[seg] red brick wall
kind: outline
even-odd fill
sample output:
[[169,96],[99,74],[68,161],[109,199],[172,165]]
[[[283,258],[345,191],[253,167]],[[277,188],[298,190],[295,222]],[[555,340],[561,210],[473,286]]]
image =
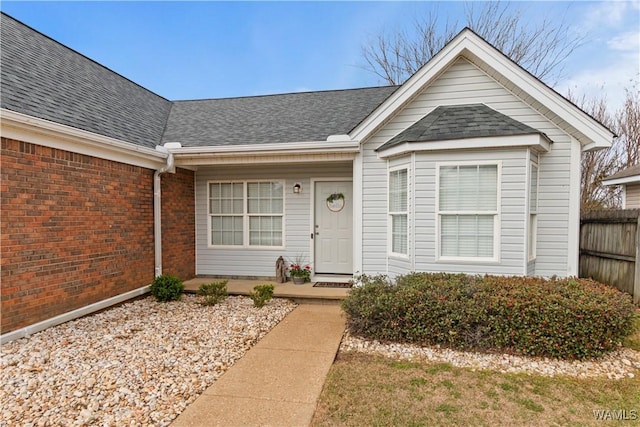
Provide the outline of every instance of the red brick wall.
[[[153,170],[143,168],[13,140],[1,138],[1,218],[0,233],[1,331],[5,333],[148,284],[153,280],[154,268],[153,223]],[[164,216],[169,222],[165,239],[179,241],[175,251],[186,256],[167,255],[167,268],[186,278],[194,269],[194,248],[189,249],[190,240],[181,234],[193,234],[193,176],[191,172],[179,170],[175,177],[164,179],[170,186],[163,198],[167,208],[176,202],[183,206],[184,216],[168,213]],[[184,231],[176,221],[184,219]],[[190,190],[180,188],[183,184],[192,186]],[[192,196],[189,204],[187,194]]]
[[195,278],[195,233],[194,172],[189,170],[176,168],[176,174],[166,173],[161,175],[162,233],[163,273],[177,276],[184,280]]

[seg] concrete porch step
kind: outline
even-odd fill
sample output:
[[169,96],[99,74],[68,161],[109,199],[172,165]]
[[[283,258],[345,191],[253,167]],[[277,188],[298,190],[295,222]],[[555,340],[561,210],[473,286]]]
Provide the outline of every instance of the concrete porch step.
[[201,284],[205,284],[223,280],[228,280],[227,287],[229,295],[249,295],[253,290],[256,285],[270,284],[274,286],[274,297],[291,299],[295,302],[301,304],[338,304],[348,296],[350,289],[340,288],[328,288],[314,287],[312,282],[300,285],[296,285],[291,282],[279,283],[268,280],[244,279],[229,279],[206,277],[198,277],[184,282],[185,288],[185,292],[196,293]]

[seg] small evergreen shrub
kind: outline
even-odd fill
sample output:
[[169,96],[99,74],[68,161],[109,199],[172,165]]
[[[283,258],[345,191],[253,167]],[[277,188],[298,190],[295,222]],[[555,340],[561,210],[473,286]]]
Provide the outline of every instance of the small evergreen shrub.
[[225,299],[228,295],[227,286],[228,280],[224,280],[222,281],[214,282],[207,284],[203,284],[198,288],[197,294],[204,297],[203,302],[204,305],[213,305],[217,304]]
[[248,296],[254,301],[254,306],[260,308],[264,306],[268,301],[272,299],[274,291],[274,286],[266,284],[264,285],[258,285],[254,287],[254,291]]
[[395,284],[377,276],[361,278],[362,286],[353,288],[343,305],[351,332],[373,339],[414,343],[421,345],[440,345],[463,350],[495,351],[526,355],[570,359],[585,359],[599,356],[616,348],[633,329],[634,307],[629,296],[612,288],[590,280],[571,278],[550,280],[528,277],[469,276],[461,274],[444,274],[415,273],[398,277]]
[[155,278],[150,288],[151,293],[158,301],[163,302],[179,300],[184,290],[184,286],[182,282],[179,278],[169,275],[162,275]]

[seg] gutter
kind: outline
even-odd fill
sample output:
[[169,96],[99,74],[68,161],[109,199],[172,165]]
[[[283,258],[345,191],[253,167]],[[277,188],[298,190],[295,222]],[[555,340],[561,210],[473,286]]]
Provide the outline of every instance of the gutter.
[[178,143],[169,143],[164,146],[156,146],[156,150],[167,154],[167,163],[163,166],[155,171],[153,180],[154,186],[154,191],[153,195],[154,201],[154,256],[155,260],[154,277],[162,276],[162,233],[161,210],[161,179],[160,175],[166,172],[175,172],[174,163],[174,158],[173,154],[167,148],[174,148],[170,145],[177,146],[181,145]]
[[187,155],[195,157],[211,155],[270,154],[295,153],[296,152],[305,153],[320,152],[324,153],[329,152],[357,152],[361,149],[358,141],[340,139],[330,136],[327,141],[298,142],[286,143],[257,144],[204,146],[188,147],[180,147],[168,146],[170,143],[165,144],[165,147],[170,148],[173,154],[183,156]]

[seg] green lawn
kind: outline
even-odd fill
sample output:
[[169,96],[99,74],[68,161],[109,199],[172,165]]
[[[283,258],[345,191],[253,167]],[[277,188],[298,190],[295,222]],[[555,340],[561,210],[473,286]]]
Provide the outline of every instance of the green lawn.
[[[450,365],[425,362],[400,362],[382,357],[353,353],[341,353],[330,371],[313,420],[312,426],[432,426],[436,425],[491,426],[499,425],[546,426],[560,425],[565,426],[637,425],[640,421],[640,375],[632,379],[617,380],[599,379],[578,379],[566,377],[548,377],[520,374],[502,374],[490,371],[476,371],[466,368],[457,368]],[[606,417],[625,416],[627,421],[605,421],[596,419],[594,411],[618,411],[600,414]]]

